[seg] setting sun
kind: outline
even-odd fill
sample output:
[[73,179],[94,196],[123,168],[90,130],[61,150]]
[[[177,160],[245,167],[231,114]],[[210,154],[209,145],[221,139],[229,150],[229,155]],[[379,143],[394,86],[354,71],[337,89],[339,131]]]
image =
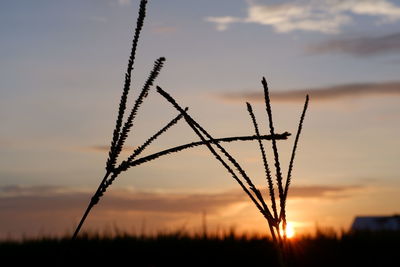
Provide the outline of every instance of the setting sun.
[[[286,228],[286,237],[289,238],[289,239],[294,237],[296,233],[295,230],[295,229],[292,222],[288,222]],[[284,235],[283,230],[281,230],[281,235]]]

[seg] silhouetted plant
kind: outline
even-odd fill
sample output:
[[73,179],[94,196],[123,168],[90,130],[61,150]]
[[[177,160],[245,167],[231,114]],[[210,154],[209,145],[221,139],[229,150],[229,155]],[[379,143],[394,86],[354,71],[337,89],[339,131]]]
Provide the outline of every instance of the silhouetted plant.
[[[281,167],[273,122],[268,86],[264,77],[262,83],[264,90],[264,95],[270,133],[272,144],[272,148],[274,155],[274,164],[276,172],[275,176],[279,194],[280,211],[278,216],[276,204],[276,200],[272,178],[261,136],[259,132],[258,125],[251,105],[247,102],[247,108],[253,123],[265,170],[269,193],[273,215],[262,195],[261,191],[257,188],[244,170],[231,154],[197,122],[176,101],[176,100],[161,88],[157,86],[157,91],[177,110],[183,115],[186,122],[198,136],[214,156],[232,176],[266,219],[268,223],[273,240],[279,249],[281,261],[281,265],[285,267],[286,225],[286,200],[291,179],[295,155],[305,116],[306,111],[308,107],[309,96],[307,95],[298,127],[289,165],[285,186],[283,186],[283,177]],[[246,182],[247,186],[242,180]],[[234,169],[239,173],[237,174]],[[213,145],[217,148],[216,150]]]
[[[157,132],[145,141],[142,145],[135,149],[129,157],[116,166],[118,158],[122,150],[129,133],[133,126],[134,121],[140,107],[161,70],[166,59],[161,57],[155,61],[154,66],[150,74],[124,123],[123,124],[128,96],[132,79],[132,74],[139,37],[142,29],[146,11],[147,0],[141,0],[140,4],[139,13],[126,73],[125,72],[124,86],[119,105],[118,113],[106,164],[106,172],[97,189],[91,199],[73,235],[73,239],[76,239],[83,224],[91,210],[99,201],[106,191],[109,186],[113,183],[120,173],[130,168],[150,161],[169,154],[176,153],[189,148],[193,148],[202,145],[210,145],[211,141],[203,140],[200,142],[194,142],[167,149],[138,159],[136,158],[155,140],[178,122],[184,115],[180,113]],[[286,139],[291,134],[286,132],[281,134],[257,136],[248,136],[228,137],[216,139],[212,141],[214,143],[240,141],[249,141],[263,139],[267,140],[276,139]],[[187,108],[183,109],[186,113]]]

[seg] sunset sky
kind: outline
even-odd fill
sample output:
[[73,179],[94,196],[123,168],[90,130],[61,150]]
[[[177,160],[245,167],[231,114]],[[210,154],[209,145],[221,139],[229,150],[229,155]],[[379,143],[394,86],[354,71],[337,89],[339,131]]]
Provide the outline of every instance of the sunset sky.
[[[310,94],[310,105],[299,145],[288,202],[288,218],[299,233],[309,231],[317,226],[348,230],[355,215],[391,215],[400,212],[400,16],[400,2],[392,0],[310,0],[288,1],[266,0],[150,0],[144,28],[139,43],[132,90],[128,100],[131,106],[157,57],[164,56],[167,60],[156,83],[175,97],[181,105],[189,107],[189,113],[215,137],[255,134],[244,102],[252,102],[263,133],[268,133],[261,80],[264,75],[270,84],[274,119],[277,132],[295,133],[305,95]],[[105,172],[105,163],[114,125],[138,9],[139,0],[76,0],[62,1],[40,0],[4,0],[0,5],[0,238],[67,233],[76,225]],[[197,148],[155,160],[131,169],[121,175],[89,216],[83,230],[103,230],[116,226],[127,231],[145,231],[149,233],[162,230],[182,228],[199,231],[205,213],[209,231],[234,227],[239,231],[267,233],[268,225],[237,184],[205,148]],[[176,116],[177,112],[153,88],[140,111],[121,159],[127,158],[130,151]],[[226,146],[261,188],[266,188],[263,166],[256,141]],[[184,122],[181,121],[143,153],[147,154],[199,139]],[[294,138],[278,142],[283,164],[286,171]]]

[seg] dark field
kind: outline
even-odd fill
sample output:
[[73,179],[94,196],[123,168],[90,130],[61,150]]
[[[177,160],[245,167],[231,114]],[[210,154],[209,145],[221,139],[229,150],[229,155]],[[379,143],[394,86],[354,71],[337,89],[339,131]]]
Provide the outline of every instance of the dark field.
[[[143,237],[123,235],[111,238],[97,235],[85,236],[72,243],[68,238],[60,239],[52,239],[28,240],[21,242],[0,242],[0,255],[4,262],[9,262],[9,266],[20,266],[24,265],[37,266],[278,266],[276,252],[271,242],[267,238],[234,235],[229,233],[222,237],[210,236],[191,236],[180,233],[162,234],[152,237]],[[312,237],[304,237],[291,241],[289,252],[289,266],[400,266],[400,232],[382,232],[380,233],[364,233],[336,235],[320,233]]]

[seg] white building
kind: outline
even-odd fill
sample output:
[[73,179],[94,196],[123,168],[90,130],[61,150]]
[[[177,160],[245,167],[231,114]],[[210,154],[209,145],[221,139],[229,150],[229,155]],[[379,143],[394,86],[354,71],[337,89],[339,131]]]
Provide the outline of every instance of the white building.
[[358,216],[355,218],[351,228],[352,231],[363,231],[367,230],[372,231],[383,231],[381,230],[390,231],[400,231],[400,215],[394,215],[392,216]]

